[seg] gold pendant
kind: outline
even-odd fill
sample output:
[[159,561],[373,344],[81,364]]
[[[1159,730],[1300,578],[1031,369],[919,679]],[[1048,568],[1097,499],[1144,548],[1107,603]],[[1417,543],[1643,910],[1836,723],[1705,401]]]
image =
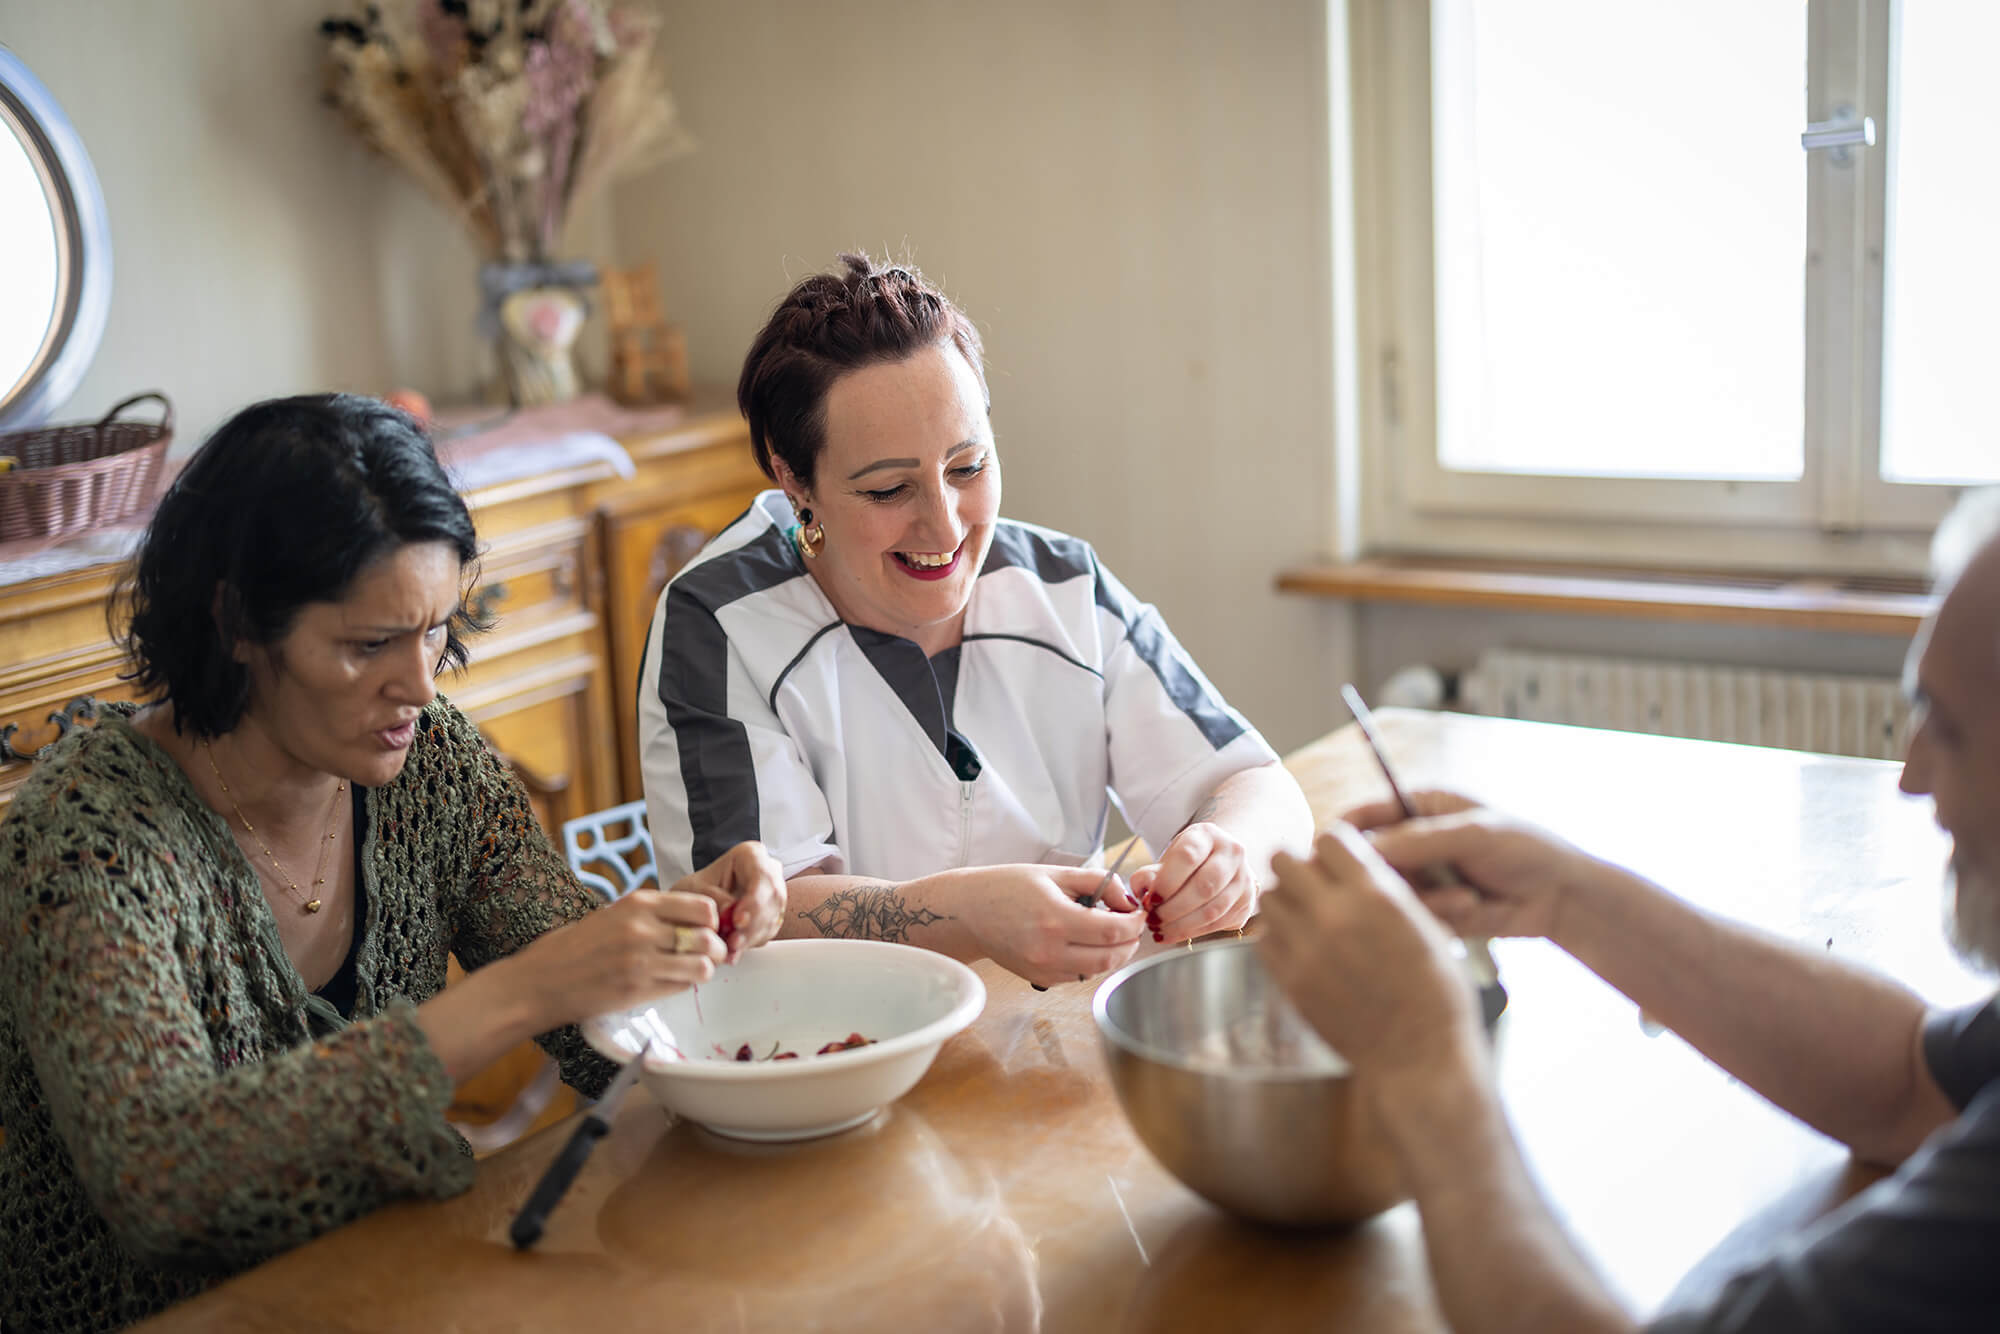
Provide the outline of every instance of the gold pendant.
[[304,904],[304,910],[309,914],[317,913],[321,909],[322,903],[320,898],[315,897]]

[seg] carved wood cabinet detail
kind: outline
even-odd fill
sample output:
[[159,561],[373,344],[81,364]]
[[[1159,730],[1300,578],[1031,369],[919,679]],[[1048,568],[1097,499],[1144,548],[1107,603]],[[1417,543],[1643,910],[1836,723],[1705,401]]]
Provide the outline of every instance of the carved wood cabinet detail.
[[[95,721],[100,704],[94,696],[84,695],[73,699],[60,710],[49,714],[47,721],[55,727],[55,735],[42,745],[49,745],[67,735],[79,721]],[[0,763],[30,763],[42,747],[30,742],[22,749],[17,749],[13,743],[20,728],[20,723],[11,721],[0,726]]]

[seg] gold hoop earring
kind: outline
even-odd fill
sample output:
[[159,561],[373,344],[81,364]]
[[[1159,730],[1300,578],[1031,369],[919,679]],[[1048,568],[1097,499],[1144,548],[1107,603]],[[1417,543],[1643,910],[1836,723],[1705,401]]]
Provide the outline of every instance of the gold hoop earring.
[[802,507],[796,511],[799,523],[795,536],[797,547],[804,558],[810,560],[820,555],[825,548],[825,534],[823,525],[815,521],[811,508]]

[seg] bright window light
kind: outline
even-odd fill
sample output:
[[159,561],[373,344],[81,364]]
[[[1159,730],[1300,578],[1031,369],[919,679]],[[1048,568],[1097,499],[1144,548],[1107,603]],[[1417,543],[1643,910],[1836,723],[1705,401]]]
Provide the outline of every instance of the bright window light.
[[1993,258],[1994,221],[2000,217],[2000,180],[1984,169],[1983,92],[1992,78],[1992,56],[2000,39],[2000,6],[1989,0],[1925,0],[1901,5],[1895,70],[1895,100],[1888,126],[1891,158],[1885,305],[1882,474],[1899,483],[2000,481],[2000,414],[1992,394],[1995,350],[2000,344],[2000,267]]
[[[1798,144],[1806,105],[1806,5],[1800,0],[1687,0],[1647,5],[1581,0],[1434,0],[1432,34],[1439,461],[1449,469],[1571,475],[1796,480],[1803,465],[1806,156]],[[1950,55],[1973,59],[1996,48],[1953,32]],[[1964,226],[1993,215],[1965,206]],[[1982,121],[1961,112],[1965,134]]]
[[39,352],[55,314],[57,291],[57,240],[48,200],[37,172],[7,121],[0,117],[0,257],[0,360],[0,398],[4,398]]

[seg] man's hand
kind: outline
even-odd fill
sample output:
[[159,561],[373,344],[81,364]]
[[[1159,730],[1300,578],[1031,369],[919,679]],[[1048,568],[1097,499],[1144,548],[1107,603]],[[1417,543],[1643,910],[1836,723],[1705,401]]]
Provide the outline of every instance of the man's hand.
[[1339,825],[1319,836],[1309,861],[1278,853],[1273,862],[1279,887],[1264,898],[1258,947],[1268,966],[1307,1020],[1359,1073],[1372,1074],[1451,1060],[1457,1044],[1483,1042],[1476,999],[1445,933],[1401,876],[1351,826]]
[[[1347,814],[1346,822],[1367,833],[1376,853],[1412,884],[1427,907],[1461,936],[1558,936],[1564,907],[1579,887],[1604,877],[1609,868],[1553,835],[1447,792],[1424,791],[1411,795],[1420,817],[1404,821],[1400,808],[1389,801],[1362,807]],[[1438,889],[1425,888],[1429,868],[1450,865],[1464,884]]]

